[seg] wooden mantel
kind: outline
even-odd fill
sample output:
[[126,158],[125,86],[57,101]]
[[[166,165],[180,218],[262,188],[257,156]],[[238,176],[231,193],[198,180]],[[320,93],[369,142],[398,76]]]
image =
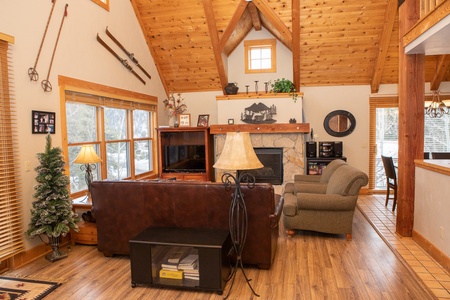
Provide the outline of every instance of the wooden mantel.
[[310,133],[310,123],[274,123],[272,124],[236,124],[230,125],[226,124],[210,125],[210,134],[225,134],[228,132],[234,132],[241,131],[239,132],[260,133]]

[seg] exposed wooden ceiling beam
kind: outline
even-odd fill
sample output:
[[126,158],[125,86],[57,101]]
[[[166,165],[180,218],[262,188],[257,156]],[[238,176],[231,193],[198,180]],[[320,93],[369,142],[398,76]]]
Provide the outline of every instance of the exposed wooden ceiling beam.
[[210,36],[215,59],[218,71],[219,79],[221,84],[222,90],[223,90],[227,83],[228,79],[226,74],[221,52],[219,48],[219,39],[216,24],[214,12],[211,1],[209,0],[203,0],[203,5],[207,22],[209,33]]
[[222,52],[231,35],[232,35],[235,28],[242,16],[249,3],[245,0],[241,0],[241,1],[236,9],[236,10],[229,23],[223,34],[218,46],[218,51]]
[[248,4],[247,8],[250,14],[253,26],[256,32],[261,30],[261,20],[259,14],[259,12],[255,5],[254,6],[253,2],[248,2]]
[[292,50],[292,34],[287,27],[268,4],[266,0],[256,0],[252,1],[262,14],[268,19],[271,24],[273,24],[283,37],[285,39],[289,49]]
[[292,45],[293,67],[293,82],[296,89],[298,92],[300,89],[300,67],[301,69],[300,60],[300,0],[293,0],[292,3]]
[[394,29],[394,24],[398,9],[398,4],[397,0],[388,0],[385,15],[385,21],[380,39],[378,51],[372,77],[371,86],[371,93],[377,93],[379,89],[380,83],[387,56],[392,33]]
[[438,59],[436,72],[430,84],[430,90],[435,91],[433,90],[438,90],[441,83],[446,73],[450,66],[450,55],[446,54],[448,55],[441,55],[436,58]]

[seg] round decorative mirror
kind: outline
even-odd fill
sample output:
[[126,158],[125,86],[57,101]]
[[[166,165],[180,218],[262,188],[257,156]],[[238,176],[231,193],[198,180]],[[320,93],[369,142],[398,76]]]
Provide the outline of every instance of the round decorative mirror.
[[331,112],[325,117],[324,122],[324,127],[327,133],[335,137],[341,137],[346,136],[352,133],[356,125],[356,121],[354,116],[350,112],[343,110],[336,110]]

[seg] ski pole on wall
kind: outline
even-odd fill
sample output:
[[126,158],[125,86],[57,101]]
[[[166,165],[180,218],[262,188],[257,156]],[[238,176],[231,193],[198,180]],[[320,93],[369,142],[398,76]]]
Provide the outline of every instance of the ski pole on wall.
[[52,0],[52,4],[53,2],[51,9],[48,19],[43,36],[41,42],[36,59],[34,66],[35,67],[30,67],[28,70],[28,74],[30,78],[30,81],[38,81],[39,77],[39,75],[36,69],[37,65],[45,38],[48,30],[49,25],[56,2],[56,0]]
[[55,44],[49,68],[46,80],[41,81],[41,85],[45,92],[49,92],[52,91],[52,86],[48,79],[49,79],[50,73],[51,70],[54,57],[57,47],[60,35],[64,22],[64,21],[67,16],[67,12],[68,4],[67,5],[66,3],[64,12],[60,26]]
[[150,79],[151,79],[151,77],[149,73],[141,66],[136,58],[135,59],[134,53],[132,53],[126,50],[126,49],[112,34],[108,29],[108,27],[106,27],[106,34],[121,48],[133,63]]

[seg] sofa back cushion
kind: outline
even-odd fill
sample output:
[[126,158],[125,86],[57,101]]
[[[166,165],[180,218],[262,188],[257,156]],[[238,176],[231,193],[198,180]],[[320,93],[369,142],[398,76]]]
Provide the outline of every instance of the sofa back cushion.
[[324,170],[320,178],[320,182],[323,183],[328,183],[331,177],[336,170],[340,167],[347,164],[346,162],[340,159],[336,159],[332,161],[331,161]]
[[329,181],[327,187],[326,193],[329,194],[352,195],[358,195],[360,188],[368,183],[368,176],[361,171],[347,164],[341,166],[334,172]]

